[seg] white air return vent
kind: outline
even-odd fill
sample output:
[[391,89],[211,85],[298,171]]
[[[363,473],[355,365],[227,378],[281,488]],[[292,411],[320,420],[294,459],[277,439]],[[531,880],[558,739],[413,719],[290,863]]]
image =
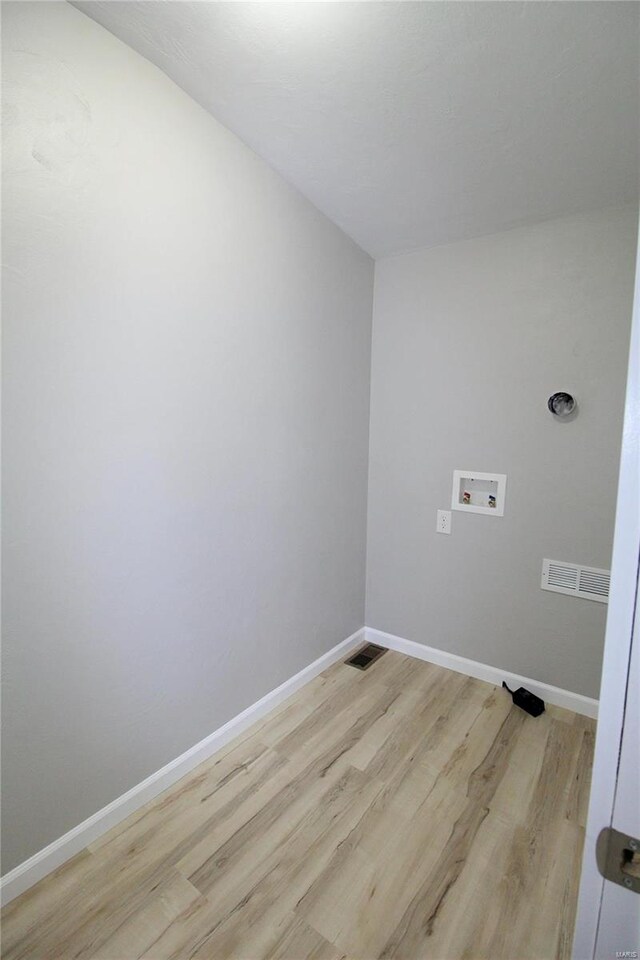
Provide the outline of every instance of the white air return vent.
[[604,603],[608,602],[610,578],[610,571],[547,559],[543,559],[541,586],[542,589],[588,599]]

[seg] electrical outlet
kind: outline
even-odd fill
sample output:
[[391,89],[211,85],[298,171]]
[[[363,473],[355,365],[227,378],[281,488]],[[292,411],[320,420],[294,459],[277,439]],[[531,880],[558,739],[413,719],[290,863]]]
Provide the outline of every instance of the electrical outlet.
[[451,511],[447,510],[437,510],[437,519],[436,532],[443,534],[451,534]]

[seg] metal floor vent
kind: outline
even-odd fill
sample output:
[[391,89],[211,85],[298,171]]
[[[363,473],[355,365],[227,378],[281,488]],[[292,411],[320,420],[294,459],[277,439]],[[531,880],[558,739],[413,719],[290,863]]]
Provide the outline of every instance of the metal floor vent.
[[360,649],[344,663],[355,667],[361,670],[365,670],[374,662],[387,652],[386,648],[370,643]]

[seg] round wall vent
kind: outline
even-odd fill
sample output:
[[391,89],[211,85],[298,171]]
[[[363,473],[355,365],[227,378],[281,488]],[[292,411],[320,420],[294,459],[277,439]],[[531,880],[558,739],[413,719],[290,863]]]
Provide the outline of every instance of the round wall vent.
[[564,392],[557,392],[549,397],[547,405],[550,412],[554,415],[561,418],[565,418],[572,414],[576,409],[576,403],[575,399],[571,394]]

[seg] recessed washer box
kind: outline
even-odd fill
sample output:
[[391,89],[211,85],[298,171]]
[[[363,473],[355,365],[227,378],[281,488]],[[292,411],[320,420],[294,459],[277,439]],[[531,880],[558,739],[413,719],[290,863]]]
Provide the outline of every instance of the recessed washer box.
[[466,470],[454,470],[453,474],[452,497],[451,505],[454,510],[500,517],[504,516],[505,497],[507,476],[503,474],[481,472]]

